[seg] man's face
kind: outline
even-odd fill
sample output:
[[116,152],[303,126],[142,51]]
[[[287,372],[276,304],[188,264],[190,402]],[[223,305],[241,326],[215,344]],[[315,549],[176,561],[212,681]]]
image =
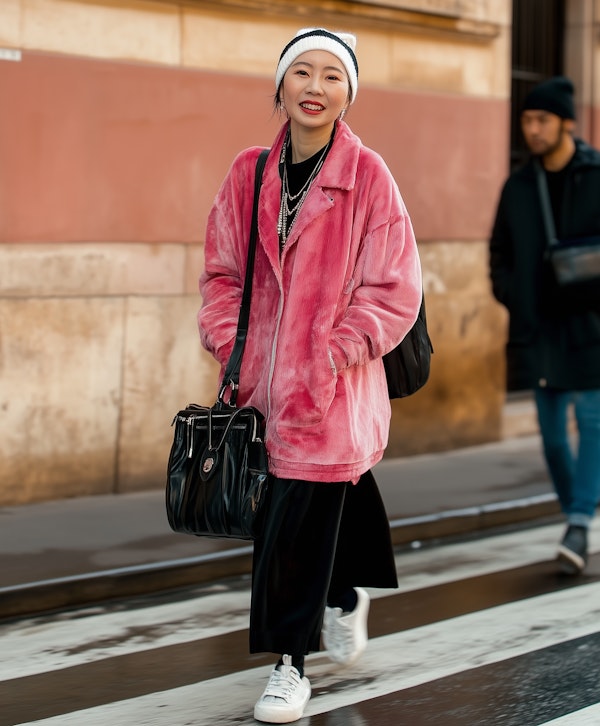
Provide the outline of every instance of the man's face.
[[541,110],[525,110],[521,116],[521,126],[525,141],[533,155],[547,156],[560,148],[563,137],[572,123],[550,112]]

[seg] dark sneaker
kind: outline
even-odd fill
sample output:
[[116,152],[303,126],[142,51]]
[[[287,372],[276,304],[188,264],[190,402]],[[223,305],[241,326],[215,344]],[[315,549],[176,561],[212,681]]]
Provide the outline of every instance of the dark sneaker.
[[561,543],[558,549],[558,558],[559,566],[562,572],[569,575],[576,575],[582,572],[587,563],[588,555],[588,544],[587,539],[588,531],[586,527],[569,525]]
[[288,655],[282,656],[283,664],[273,670],[266,688],[254,708],[254,717],[257,721],[280,724],[285,723],[291,723],[300,719],[311,694],[310,681],[305,677],[301,677],[299,672],[292,664],[292,658]]

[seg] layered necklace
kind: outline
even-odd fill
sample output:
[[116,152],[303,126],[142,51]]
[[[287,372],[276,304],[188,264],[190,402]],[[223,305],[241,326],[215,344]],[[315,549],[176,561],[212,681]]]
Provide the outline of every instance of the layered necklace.
[[290,188],[290,181],[288,171],[288,166],[291,162],[291,139],[289,130],[283,144],[279,162],[280,173],[282,180],[281,199],[277,227],[281,249],[285,247],[290,229],[310,189],[312,183],[322,167],[333,140],[333,135],[325,147],[314,155],[300,164],[293,166],[302,172],[307,172],[311,165],[312,169],[305,180],[293,194]]

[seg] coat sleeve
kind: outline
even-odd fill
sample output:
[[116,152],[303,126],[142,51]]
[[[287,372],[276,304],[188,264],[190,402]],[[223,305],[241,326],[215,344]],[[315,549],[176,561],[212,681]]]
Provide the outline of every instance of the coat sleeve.
[[379,182],[367,181],[362,187],[369,189],[370,202],[365,207],[369,209],[360,246],[355,270],[355,285],[350,302],[342,318],[330,335],[330,357],[336,372],[350,366],[363,364],[380,357],[398,345],[414,324],[421,304],[422,290],[421,267],[413,227],[399,192],[390,172],[384,167],[378,169]]
[[[237,157],[222,184],[209,213],[205,241],[205,266],[199,281],[202,303],[198,316],[198,321],[201,343],[216,359],[222,366],[226,365],[235,341],[243,287],[247,250],[247,235],[250,222],[246,218],[251,213],[253,182],[245,178],[253,168],[254,158],[248,150]],[[249,187],[251,191],[249,200],[245,192]]]
[[501,194],[491,235],[489,247],[489,253],[490,275],[494,297],[508,308],[510,301],[509,297],[511,288],[513,264],[513,260],[510,231],[507,216],[507,190],[505,186]]

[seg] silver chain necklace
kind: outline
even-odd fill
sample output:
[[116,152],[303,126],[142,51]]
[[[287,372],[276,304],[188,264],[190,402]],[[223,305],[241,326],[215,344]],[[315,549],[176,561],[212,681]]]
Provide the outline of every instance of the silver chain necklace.
[[[286,159],[287,149],[290,144],[289,130],[283,145],[280,159],[280,163],[283,167],[282,178],[282,189],[279,214],[278,216],[277,231],[279,236],[281,248],[285,246],[290,228],[293,224],[300,209],[310,189],[312,183],[322,167],[331,142],[325,146],[316,164],[308,178],[299,191],[295,194],[291,194],[289,187]],[[293,217],[289,225],[288,218]]]

